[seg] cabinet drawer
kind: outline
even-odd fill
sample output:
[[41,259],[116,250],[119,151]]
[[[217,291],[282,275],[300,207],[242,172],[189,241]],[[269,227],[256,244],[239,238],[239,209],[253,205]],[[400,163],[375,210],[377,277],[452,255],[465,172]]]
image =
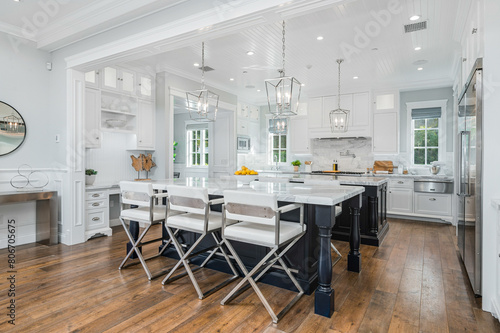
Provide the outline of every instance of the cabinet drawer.
[[98,200],[86,201],[86,209],[88,210],[105,208],[108,206],[108,202],[107,199],[103,199],[105,200]]
[[396,188],[394,187],[405,188],[409,188],[413,190],[413,179],[409,178],[396,178],[394,179],[389,179],[388,184],[390,188]]
[[447,216],[451,216],[451,195],[442,194],[422,193],[415,193],[414,199],[415,201],[415,213],[420,214]]
[[86,217],[87,215],[86,222],[86,230],[89,230],[101,228],[107,225],[106,217],[105,212],[104,210],[99,210],[97,211],[93,211],[87,212]]
[[86,192],[86,200],[92,200],[103,199],[107,197],[107,192],[105,191],[94,191],[90,192]]

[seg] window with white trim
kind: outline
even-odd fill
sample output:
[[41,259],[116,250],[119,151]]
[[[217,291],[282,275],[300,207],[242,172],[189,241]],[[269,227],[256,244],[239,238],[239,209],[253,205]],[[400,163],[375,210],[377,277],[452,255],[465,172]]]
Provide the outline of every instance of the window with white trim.
[[[285,133],[279,134],[270,133],[269,134],[269,129],[272,125],[271,119],[268,120],[269,126],[268,131],[269,135],[268,136],[268,149],[269,155],[268,159],[270,164],[281,163],[287,163],[287,137],[288,129],[285,130]],[[286,118],[281,121],[285,122],[283,124],[284,128],[288,128],[288,122]]]
[[187,167],[208,167],[209,147],[209,136],[208,129],[206,125],[200,125],[196,124],[192,125],[188,124],[186,127],[187,139],[186,141],[187,145]]
[[411,128],[410,143],[410,148],[412,165],[417,166],[428,166],[435,162],[443,159],[446,147],[445,122],[446,100],[438,101],[416,102],[407,103],[408,109],[408,115]]

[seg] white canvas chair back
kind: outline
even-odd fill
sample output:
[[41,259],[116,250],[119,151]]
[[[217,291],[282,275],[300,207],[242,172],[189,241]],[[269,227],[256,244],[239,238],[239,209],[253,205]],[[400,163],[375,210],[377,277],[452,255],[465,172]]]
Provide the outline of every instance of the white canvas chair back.
[[278,208],[277,198],[276,194],[268,194],[238,191],[226,190],[224,193],[224,200],[227,219],[252,222],[275,226],[276,216],[275,212]]
[[198,188],[175,185],[167,185],[167,192],[169,197],[170,207],[171,210],[181,211],[190,213],[199,214],[205,214],[205,206],[209,201],[208,194],[208,190],[205,188]]
[[121,199],[123,204],[137,205],[138,206],[145,207],[143,206],[150,207],[150,199],[153,195],[153,191],[152,184],[148,183],[128,181],[122,181],[119,183],[121,194]]

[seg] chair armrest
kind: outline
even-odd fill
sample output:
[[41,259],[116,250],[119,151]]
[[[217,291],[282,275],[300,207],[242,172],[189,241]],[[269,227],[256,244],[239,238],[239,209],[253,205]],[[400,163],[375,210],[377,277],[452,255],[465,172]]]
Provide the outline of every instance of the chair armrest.
[[280,213],[290,212],[289,211],[301,208],[304,205],[300,204],[290,204],[288,205],[277,208]]
[[158,194],[154,194],[152,195],[156,198],[161,198],[168,197],[168,193],[156,193]]
[[216,198],[218,199],[213,199],[208,202],[208,205],[212,205],[223,204],[224,202],[224,198]]

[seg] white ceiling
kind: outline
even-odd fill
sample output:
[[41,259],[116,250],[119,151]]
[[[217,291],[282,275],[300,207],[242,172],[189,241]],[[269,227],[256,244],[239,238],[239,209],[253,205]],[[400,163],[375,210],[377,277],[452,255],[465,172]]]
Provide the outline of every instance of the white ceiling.
[[22,0],[18,1],[4,0],[0,2],[0,30],[15,36],[24,38],[35,42],[40,49],[52,51],[88,37],[116,27],[188,0],[49,0]]
[[[461,38],[471,0],[348,0],[329,5],[332,1],[301,11],[286,14],[286,74],[294,76],[305,85],[302,91],[309,96],[335,94],[337,90],[337,58],[347,58],[342,65],[342,91],[360,91],[370,89],[450,86],[459,60]],[[188,0],[61,0],[46,1],[34,0],[5,0],[0,2],[0,30],[15,35],[27,37],[36,42],[39,48],[50,51],[178,4],[190,5]],[[216,70],[206,73],[206,83],[235,94],[244,101],[260,105],[265,103],[265,93],[264,80],[278,76],[277,68],[281,68],[281,28],[280,15],[277,10],[275,15],[266,12],[266,24],[238,30],[227,29],[205,40],[206,64]],[[198,81],[201,77],[201,71],[192,65],[196,62],[201,63],[201,44],[197,41],[175,50],[160,53],[128,64],[132,66],[154,68],[158,71],[168,71]],[[428,30],[405,34],[402,25],[410,23],[409,16],[419,13],[428,23]],[[46,21],[39,21],[35,34],[28,37],[23,29],[45,17]],[[366,28],[370,34],[364,45],[360,45],[360,30],[366,34]],[[380,23],[373,13],[390,13],[384,22]],[[422,60],[426,62],[420,72],[414,63]],[[59,3],[55,8],[42,7],[42,3]],[[347,47],[357,48],[348,55],[345,51]],[[396,4],[396,11],[389,12],[391,4]],[[256,52],[252,57],[245,54],[250,50]],[[325,38],[321,41],[315,39],[320,35]],[[417,46],[423,47],[420,51],[413,50]],[[353,75],[360,78],[354,81]]]
[[[384,26],[377,21],[373,13],[388,12],[388,4],[395,1],[379,0],[345,1],[317,11],[297,15],[286,21],[286,74],[294,76],[305,85],[302,90],[309,96],[337,93],[337,58],[347,58],[342,65],[342,91],[356,91],[373,88],[396,87],[407,90],[416,87],[451,86],[460,52],[460,39],[466,15],[470,6],[471,0],[400,0],[399,13],[389,15]],[[250,103],[265,104],[265,91],[264,80],[278,76],[277,69],[281,68],[282,29],[280,21],[205,41],[205,64],[216,70],[206,73],[206,83],[238,95],[242,99]],[[150,66],[160,71],[164,70],[200,81],[202,72],[192,65],[196,62],[201,64],[201,42],[192,45],[133,62],[134,66]],[[427,30],[404,34],[403,24],[413,23],[408,18],[416,13],[423,17],[417,22],[425,20],[429,23]],[[367,28],[374,32],[365,45],[359,43],[359,31]],[[356,51],[349,54],[340,48],[356,47]],[[250,50],[256,52],[252,57],[245,54]],[[414,63],[422,60],[426,63],[418,66]],[[324,37],[321,42],[315,38],[320,35]],[[420,46],[423,50],[415,51],[415,46]],[[423,71],[417,71],[417,67],[423,67]],[[354,80],[355,75],[360,79]]]

